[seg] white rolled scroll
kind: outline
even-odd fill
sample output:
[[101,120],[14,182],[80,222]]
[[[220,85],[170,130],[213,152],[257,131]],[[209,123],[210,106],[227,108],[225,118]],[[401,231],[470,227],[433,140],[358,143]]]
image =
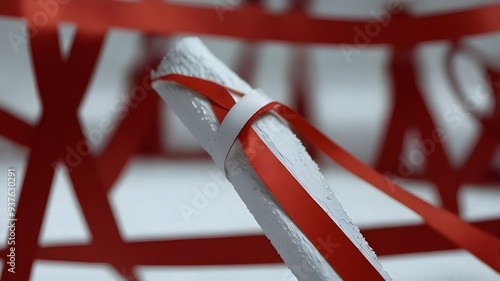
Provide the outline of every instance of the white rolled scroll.
[[[265,185],[252,169],[239,142],[236,141],[228,154],[226,164],[237,165],[240,171],[236,173],[227,172],[226,176],[289,268],[299,280],[318,281],[342,280],[339,276],[318,251],[282,209],[270,193]],[[386,280],[390,280],[388,274],[383,270],[374,253],[333,194],[316,164],[311,158],[299,140],[283,122],[272,114],[266,114],[252,124],[253,129],[274,154],[286,167],[304,188],[351,240]],[[177,43],[165,57],[154,74],[153,78],[169,74],[178,74],[191,76],[213,81],[244,93],[249,93],[253,89],[220,61],[214,57],[198,38],[185,38]],[[178,116],[184,124],[199,141],[203,148],[215,159],[219,159],[220,149],[216,147],[217,134],[220,124],[207,100],[195,92],[172,82],[156,81],[153,86],[163,99]],[[328,241],[324,241],[325,247],[329,247]]]

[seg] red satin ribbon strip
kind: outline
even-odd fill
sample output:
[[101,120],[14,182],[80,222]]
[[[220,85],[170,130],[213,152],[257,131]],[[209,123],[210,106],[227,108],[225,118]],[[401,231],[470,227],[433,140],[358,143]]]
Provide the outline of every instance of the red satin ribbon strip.
[[[139,30],[149,34],[168,35],[179,32],[199,34],[208,34],[255,40],[277,40],[291,42],[314,43],[347,44],[360,49],[369,44],[392,44],[396,47],[411,46],[426,41],[455,40],[465,36],[500,31],[500,4],[493,4],[456,12],[418,17],[405,16],[400,10],[388,10],[389,20],[379,24],[380,31],[373,36],[371,31],[366,32],[376,20],[352,20],[315,18],[300,12],[281,14],[274,14],[246,5],[239,7],[220,7],[218,11],[213,6],[203,7],[168,3],[150,2],[135,3],[119,1],[88,0],[84,1],[53,1],[62,3],[53,8],[56,12],[46,13],[38,1],[19,1],[0,1],[0,15],[24,17],[35,25],[34,29],[64,22],[73,22],[88,33],[100,33],[114,27]],[[386,7],[381,7],[380,11],[383,12]],[[20,10],[16,4],[21,5]]]
[[[272,109],[291,124],[307,140],[333,160],[348,170],[420,215],[430,227],[452,242],[469,251],[498,272],[500,272],[500,239],[469,224],[450,212],[432,205],[411,194],[388,179],[350,154],[314,127],[292,109],[284,105],[276,103],[258,112],[248,123],[239,137],[250,163],[257,173],[265,183],[287,213],[341,276],[348,280],[362,276],[366,280],[380,279],[381,277],[367,261],[356,248],[351,248],[352,242],[348,243],[344,238],[348,239],[332,221],[296,181],[263,143],[249,125],[261,115]],[[176,82],[201,94],[212,102],[217,117],[222,120],[234,103],[228,92],[233,90],[210,81],[192,77],[171,74],[157,78],[156,80]],[[341,246],[333,252],[326,252],[316,242],[320,239],[332,238]],[[257,148],[260,153],[254,153]]]

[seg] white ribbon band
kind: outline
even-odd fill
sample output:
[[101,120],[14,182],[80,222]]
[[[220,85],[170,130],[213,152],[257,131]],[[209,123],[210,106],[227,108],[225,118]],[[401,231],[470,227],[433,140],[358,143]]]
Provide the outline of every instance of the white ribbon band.
[[214,149],[212,157],[218,168],[225,174],[225,162],[228,154],[232,146],[240,132],[252,116],[262,108],[272,102],[273,100],[266,95],[260,90],[256,90],[254,89],[239,100],[236,103],[229,111],[220,126],[215,137]]

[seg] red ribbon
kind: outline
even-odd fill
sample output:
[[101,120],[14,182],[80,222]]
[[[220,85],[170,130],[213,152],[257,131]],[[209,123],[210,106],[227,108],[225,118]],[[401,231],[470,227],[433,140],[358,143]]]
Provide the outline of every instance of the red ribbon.
[[[376,23],[373,19],[363,20],[324,19],[310,16],[305,13],[298,12],[283,14],[275,14],[249,6],[226,8],[219,11],[211,5],[207,7],[155,2],[132,2],[95,0],[79,1],[58,0],[59,4],[51,8],[58,12],[46,13],[39,1],[9,1],[0,1],[0,15],[19,17],[24,17],[30,22],[34,23],[34,29],[55,25],[62,22],[73,22],[90,34],[99,34],[112,27],[139,30],[147,34],[168,35],[179,32],[199,34],[208,34],[256,40],[277,40],[290,42],[344,44],[363,49],[366,44],[391,44],[396,47],[412,46],[425,41],[454,40],[471,35],[500,31],[500,4],[492,4],[461,11],[442,14],[411,17],[398,10],[394,11],[381,8],[381,12],[387,10],[390,17],[390,24],[382,23],[376,37],[365,31],[371,23]],[[219,17],[219,13],[223,13],[223,18]]]
[[[271,110],[277,113],[282,117],[306,139],[330,158],[348,170],[420,215],[429,226],[450,241],[467,250],[498,272],[500,272],[500,239],[467,223],[449,211],[434,206],[411,194],[353,156],[323,134],[292,109],[280,103],[272,103],[262,109],[251,118],[241,132],[238,138],[242,144],[250,164],[285,211],[315,246],[329,263],[344,280],[379,280],[383,278],[349,239],[302,187],[267,147],[250,126],[261,115]],[[234,92],[242,95],[236,91],[210,81],[182,75],[171,74],[154,79],[157,81],[169,81],[177,83],[193,90],[210,100],[216,115],[221,122],[228,111],[235,103],[228,91]],[[333,239],[339,246],[334,252],[323,248],[317,243],[319,239]],[[254,153],[255,148],[259,148],[259,153]]]

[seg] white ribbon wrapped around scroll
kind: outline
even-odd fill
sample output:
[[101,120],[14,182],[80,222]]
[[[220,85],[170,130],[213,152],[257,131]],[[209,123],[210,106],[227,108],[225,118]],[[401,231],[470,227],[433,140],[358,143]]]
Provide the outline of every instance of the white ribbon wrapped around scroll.
[[212,155],[214,161],[219,169],[226,175],[225,162],[230,150],[238,135],[249,120],[257,111],[273,101],[260,90],[252,90],[241,98],[230,110],[217,131],[217,134],[213,144],[214,151]]

